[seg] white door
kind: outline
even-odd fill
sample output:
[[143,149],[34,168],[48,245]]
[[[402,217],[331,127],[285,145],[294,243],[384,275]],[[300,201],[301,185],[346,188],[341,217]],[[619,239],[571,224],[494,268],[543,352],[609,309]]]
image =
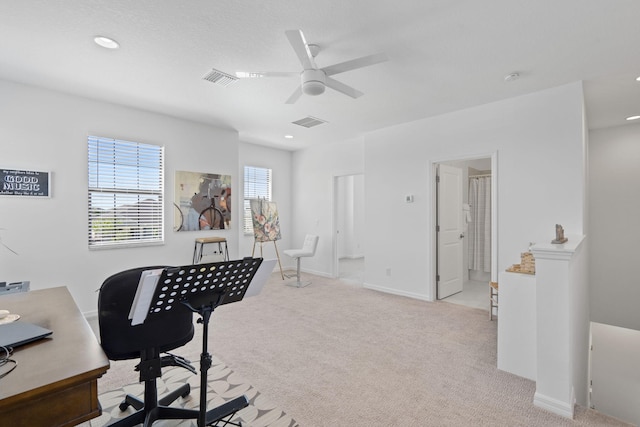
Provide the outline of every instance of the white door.
[[442,164],[438,166],[437,193],[437,284],[437,298],[442,299],[462,291],[463,287],[463,220],[462,213],[463,191],[463,176],[462,169]]
[[[364,203],[364,188],[365,183],[363,174],[334,176],[333,221],[334,236],[333,243],[333,256],[334,260],[333,277],[355,277],[362,278],[364,274],[364,218],[365,214]],[[358,262],[353,261],[352,258],[359,258]],[[347,267],[341,272],[341,265]]]

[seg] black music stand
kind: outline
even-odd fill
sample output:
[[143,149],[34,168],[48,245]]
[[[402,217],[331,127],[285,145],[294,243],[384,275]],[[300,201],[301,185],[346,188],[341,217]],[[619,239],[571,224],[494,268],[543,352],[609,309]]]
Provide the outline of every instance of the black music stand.
[[197,322],[203,325],[202,351],[200,361],[200,410],[187,414],[187,419],[198,418],[198,427],[216,425],[220,421],[233,425],[242,426],[230,421],[236,412],[249,405],[245,395],[229,401],[207,412],[207,373],[212,364],[212,358],[208,350],[208,328],[211,315],[218,306],[242,300],[262,262],[262,258],[245,258],[238,260],[167,268],[162,271],[148,306],[148,316],[152,316],[156,313],[166,312],[181,303],[200,316]]

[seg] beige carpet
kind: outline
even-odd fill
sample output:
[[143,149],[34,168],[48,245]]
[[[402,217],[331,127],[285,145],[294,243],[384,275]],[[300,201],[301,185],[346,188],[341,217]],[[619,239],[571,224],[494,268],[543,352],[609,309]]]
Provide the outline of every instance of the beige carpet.
[[[314,283],[304,288],[286,287],[278,274],[274,273],[260,295],[218,308],[212,317],[209,350],[233,372],[242,377],[275,408],[282,408],[282,414],[303,426],[615,426],[629,425],[578,406],[574,420],[568,420],[532,406],[535,382],[496,369],[496,322],[489,321],[486,311],[442,302],[430,303],[364,289],[357,284],[304,275]],[[117,362],[99,382],[99,393],[121,387],[135,377],[128,362]],[[201,336],[197,337],[177,353],[198,361]]]

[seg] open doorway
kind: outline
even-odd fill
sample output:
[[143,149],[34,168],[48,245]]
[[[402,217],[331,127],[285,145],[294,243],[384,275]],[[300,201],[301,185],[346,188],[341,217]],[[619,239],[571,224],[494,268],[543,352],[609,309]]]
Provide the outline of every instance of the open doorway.
[[363,284],[364,277],[364,174],[359,174],[334,177],[334,198],[333,202],[334,210],[334,277]]
[[472,159],[444,161],[435,165],[437,169],[436,190],[436,299],[489,311],[489,284],[493,276],[495,250],[494,237],[495,193],[492,189],[494,162],[491,156]]

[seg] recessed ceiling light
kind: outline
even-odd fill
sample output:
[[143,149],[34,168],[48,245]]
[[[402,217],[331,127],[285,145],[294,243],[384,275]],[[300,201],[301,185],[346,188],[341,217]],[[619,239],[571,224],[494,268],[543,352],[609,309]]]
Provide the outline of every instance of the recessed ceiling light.
[[293,139],[293,135],[284,135],[284,138],[287,139]]
[[640,76],[635,79],[638,81],[640,81]]
[[94,42],[100,46],[109,49],[115,49],[119,48],[119,43],[116,41],[108,37],[102,36],[97,36],[95,37],[94,38]]
[[635,115],[637,116],[631,116],[626,118],[626,120],[630,121],[640,119],[640,115]]

